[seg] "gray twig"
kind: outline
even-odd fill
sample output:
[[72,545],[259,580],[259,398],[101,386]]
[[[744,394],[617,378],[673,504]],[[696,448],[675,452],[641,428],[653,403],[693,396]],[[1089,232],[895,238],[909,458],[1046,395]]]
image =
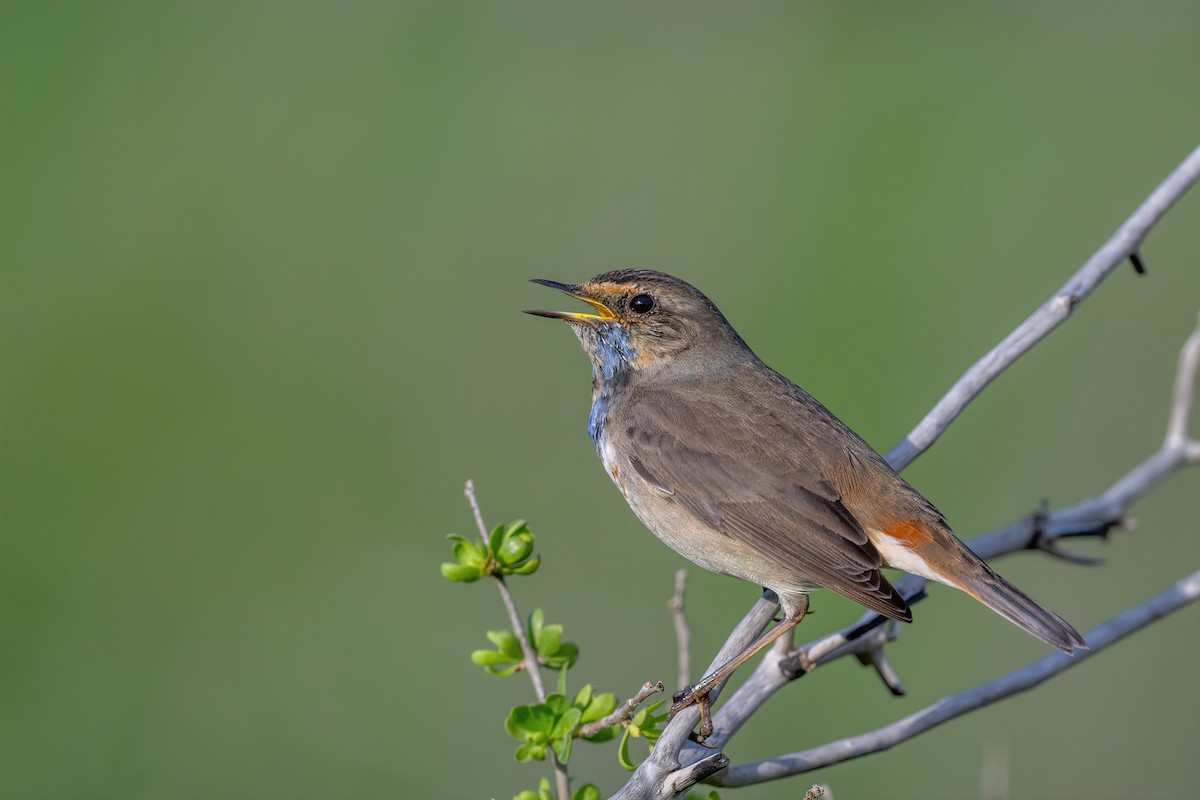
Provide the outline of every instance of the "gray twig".
[[732,787],[787,777],[887,749],[954,718],[1036,686],[1051,677],[1083,662],[1134,632],[1200,598],[1200,570],[1151,599],[1126,611],[1091,631],[1085,636],[1090,649],[1071,656],[1056,652],[1008,675],[941,700],[915,713],[874,731],[826,744],[819,747],[753,763],[732,766],[723,774],[709,780],[716,785]]
[[605,729],[629,720],[638,706],[653,694],[664,691],[664,684],[660,681],[655,683],[646,682],[637,693],[608,715],[596,721],[581,726],[578,732],[579,737],[586,738],[595,735]]
[[1200,147],[1197,147],[1146,199],[1091,258],[1046,302],[966,372],[902,442],[887,455],[888,462],[899,471],[930,447],[947,427],[986,386],[1021,356],[1068,318],[1075,308],[1084,301],[1101,282],[1137,250],[1148,233],[1159,220],[1187,191],[1200,177]]
[[1185,343],[1180,353],[1176,378],[1172,395],[1172,403],[1164,445],[1164,449],[1181,450],[1184,456],[1193,462],[1200,459],[1200,443],[1189,439],[1189,422],[1197,374],[1200,370],[1200,320],[1197,327]]
[[686,569],[678,569],[675,575],[675,585],[673,597],[668,603],[668,608],[672,618],[677,642],[678,658],[677,688],[686,688],[690,682],[690,628],[686,619],[684,601],[687,573]]

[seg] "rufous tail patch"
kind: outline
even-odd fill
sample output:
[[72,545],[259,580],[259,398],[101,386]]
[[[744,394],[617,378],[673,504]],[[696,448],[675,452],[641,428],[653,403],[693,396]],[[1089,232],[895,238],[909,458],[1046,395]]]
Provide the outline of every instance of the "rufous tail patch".
[[929,544],[933,541],[933,536],[927,532],[921,523],[915,520],[894,523],[886,528],[884,532],[904,546],[911,549],[916,548]]

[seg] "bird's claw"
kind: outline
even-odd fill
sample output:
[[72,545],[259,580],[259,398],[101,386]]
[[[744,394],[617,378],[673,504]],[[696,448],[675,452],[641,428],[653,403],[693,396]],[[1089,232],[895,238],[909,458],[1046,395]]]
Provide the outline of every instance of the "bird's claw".
[[700,712],[700,719],[699,730],[692,733],[688,738],[705,747],[705,740],[712,735],[714,729],[711,717],[711,701],[709,697],[709,690],[705,690],[699,684],[677,692],[672,695],[673,704],[668,713],[668,721],[672,720],[677,714],[692,705],[697,705]]

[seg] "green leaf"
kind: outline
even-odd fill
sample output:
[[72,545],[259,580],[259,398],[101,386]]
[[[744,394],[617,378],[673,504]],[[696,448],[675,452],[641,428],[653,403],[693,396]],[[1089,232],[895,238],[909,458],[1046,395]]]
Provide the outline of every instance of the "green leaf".
[[540,557],[536,557],[520,566],[511,568],[510,570],[512,574],[527,575],[533,574],[537,570],[540,565]]
[[562,633],[563,629],[561,625],[548,625],[543,627],[537,639],[537,643],[535,647],[538,653],[546,657],[551,657],[557,654],[562,641]]
[[553,792],[551,791],[549,779],[543,777],[539,783],[539,789],[538,796],[539,800],[556,800]]
[[515,635],[509,631],[486,631],[487,638],[498,648],[498,650],[515,661],[521,661],[524,657],[519,641]]
[[476,567],[471,567],[449,562],[444,562],[441,566],[441,573],[444,578],[451,581],[468,583],[476,581],[481,577],[480,570]]
[[545,704],[527,705],[516,706],[511,709],[510,714],[506,722],[506,728],[515,738],[536,739],[546,740],[554,724],[556,716]]
[[546,748],[545,744],[535,744],[530,741],[518,747],[515,753],[515,760],[519,762],[523,763],[533,760],[545,760],[546,752]]
[[561,644],[554,655],[546,656],[540,656],[540,661],[546,666],[552,669],[560,669],[569,667],[573,665],[577,659],[578,655],[578,648],[572,643],[567,642]]
[[603,729],[594,735],[586,738],[586,741],[593,743],[602,743],[607,742],[616,737],[616,729],[613,727]]
[[528,790],[524,790],[514,797],[513,800],[539,800],[538,795],[532,791]]
[[630,758],[629,753],[629,745],[630,733],[627,727],[620,743],[618,753],[618,760],[622,767],[631,772],[635,771],[636,767]]
[[[585,684],[582,688],[574,700],[573,705],[586,710],[591,702],[592,698],[592,688],[591,684]],[[586,719],[583,721],[591,721]]]
[[554,726],[551,730],[550,737],[560,737],[565,736],[569,738],[572,733],[578,725],[582,712],[579,708],[572,706],[556,719]]
[[489,550],[494,554],[499,550],[504,532],[504,525],[499,525],[494,528],[489,535],[487,545]]
[[480,666],[495,666],[512,664],[514,659],[504,653],[490,650],[476,650],[471,653],[470,657],[473,664]]
[[536,642],[540,640],[541,633],[544,623],[544,613],[540,608],[534,610],[529,617],[529,626],[530,638],[532,642]]
[[517,727],[513,713],[516,709],[514,707],[506,718],[504,723],[507,733],[511,736],[518,739],[524,739],[524,731]]
[[561,716],[570,706],[566,698],[563,694],[553,693],[546,697],[545,707],[556,717]]
[[557,691],[565,696],[567,692],[566,685],[566,673],[567,669],[565,665],[558,671],[557,686]]
[[573,738],[568,732],[566,735],[553,740],[553,747],[559,762],[565,765],[569,762],[572,750]]
[[455,543],[452,549],[453,554],[457,561],[465,566],[476,567],[481,567],[486,559],[486,554],[482,552],[480,547],[463,540]]
[[577,789],[572,796],[572,800],[601,800],[601,794],[599,789],[595,786],[591,784],[586,784]]
[[533,536],[526,532],[504,538],[496,552],[497,559],[506,566],[516,566],[530,555],[533,549]]
[[523,669],[523,663],[518,663],[507,667],[495,666],[484,666],[484,669],[491,675],[499,677],[506,677],[515,674]]
[[[605,693],[591,698],[588,703],[584,706],[584,711],[581,723],[588,723],[598,720],[611,713],[615,710],[617,701],[614,693]],[[590,687],[584,687],[590,689]]]

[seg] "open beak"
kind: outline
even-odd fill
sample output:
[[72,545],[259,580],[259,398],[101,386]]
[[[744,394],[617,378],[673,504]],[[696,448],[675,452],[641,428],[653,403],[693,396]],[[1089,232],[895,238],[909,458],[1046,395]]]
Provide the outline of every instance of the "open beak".
[[532,282],[558,290],[589,305],[596,310],[597,314],[535,310],[527,310],[523,313],[555,319],[560,319],[572,322],[593,323],[599,321],[614,321],[618,318],[607,306],[580,293],[580,286],[543,279],[533,279]]

